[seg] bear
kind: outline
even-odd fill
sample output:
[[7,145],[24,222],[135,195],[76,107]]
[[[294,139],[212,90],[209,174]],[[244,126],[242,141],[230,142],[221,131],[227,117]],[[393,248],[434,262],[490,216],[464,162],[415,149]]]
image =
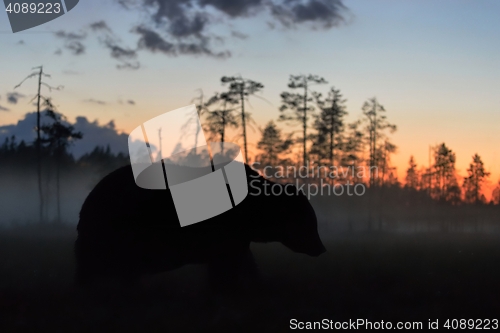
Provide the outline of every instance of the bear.
[[216,289],[234,285],[244,268],[255,273],[256,268],[250,249],[250,242],[279,242],[293,251],[316,257],[326,251],[318,233],[316,216],[313,208],[304,194],[291,184],[279,184],[262,176],[248,164],[244,164],[248,185],[248,194],[243,201],[230,210],[201,222],[181,227],[176,212],[173,200],[169,190],[158,190],[144,189],[136,185],[131,165],[124,166],[103,177],[87,196],[81,208],[77,228],[78,236],[74,246],[76,262],[76,282],[81,286],[100,276],[109,276],[126,281],[139,281],[142,275],[155,274],[175,269],[188,264],[208,264],[210,285]]

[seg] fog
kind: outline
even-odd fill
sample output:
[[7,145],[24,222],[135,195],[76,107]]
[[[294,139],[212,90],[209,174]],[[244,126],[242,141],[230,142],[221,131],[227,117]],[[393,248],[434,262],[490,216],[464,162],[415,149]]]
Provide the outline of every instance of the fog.
[[412,192],[398,187],[369,190],[362,196],[312,196],[310,201],[317,215],[319,232],[327,251],[317,258],[293,252],[278,242],[268,243],[252,243],[251,247],[259,272],[256,282],[243,277],[237,288],[228,294],[213,292],[208,285],[207,265],[187,265],[164,273],[142,276],[139,288],[121,287],[113,282],[81,289],[74,284],[75,267],[74,248],[79,210],[88,193],[108,171],[104,169],[82,169],[75,175],[61,172],[61,223],[57,223],[54,170],[43,179],[46,200],[45,221],[40,224],[36,170],[11,170],[1,174],[0,209],[2,213],[0,237],[0,326],[3,331],[27,330],[102,331],[149,331],[169,329],[176,332],[213,330],[233,332],[244,325],[250,331],[281,331],[288,328],[292,318],[302,321],[320,321],[325,318],[338,322],[359,319],[390,322],[409,321],[427,324],[429,319],[440,321],[442,326],[448,318],[493,318],[498,314],[495,295],[499,292],[500,271],[497,264],[500,259],[498,205],[452,205],[433,202],[423,193]]

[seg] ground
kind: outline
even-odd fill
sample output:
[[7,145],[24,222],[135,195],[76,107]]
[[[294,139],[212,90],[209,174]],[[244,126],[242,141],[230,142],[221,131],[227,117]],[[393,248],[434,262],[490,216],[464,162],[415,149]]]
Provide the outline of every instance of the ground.
[[353,234],[330,239],[324,242],[328,252],[316,258],[294,253],[278,244],[251,245],[263,276],[262,283],[251,287],[245,284],[231,295],[214,295],[207,287],[205,266],[189,266],[170,272],[143,278],[141,289],[103,292],[75,289],[73,285],[74,266],[72,248],[77,233],[73,227],[24,227],[0,231],[0,332],[112,332],[185,332],[210,330],[236,332],[285,332],[290,330],[290,320],[294,318],[299,321],[364,319],[372,321],[422,321],[425,326],[428,320],[465,319],[491,319],[500,317],[500,304],[497,298],[500,293],[500,242],[496,237],[478,234],[421,234],[417,235]]

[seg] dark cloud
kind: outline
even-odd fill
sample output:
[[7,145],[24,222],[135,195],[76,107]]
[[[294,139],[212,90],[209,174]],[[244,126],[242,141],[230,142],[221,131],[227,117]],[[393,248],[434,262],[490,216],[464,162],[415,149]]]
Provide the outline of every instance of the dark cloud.
[[1,105],[0,106],[0,111],[10,111],[10,109],[6,108]]
[[[119,132],[116,128],[114,121],[110,121],[109,123],[102,125],[96,120],[92,122],[85,117],[79,115],[74,123],[66,122],[66,124],[70,124],[74,126],[75,130],[83,133],[83,139],[74,142],[74,145],[70,146],[70,150],[75,158],[79,158],[83,155],[92,151],[97,146],[105,147],[109,144],[112,153],[116,154],[120,152],[128,154],[128,134]],[[15,124],[0,126],[0,142],[2,142],[8,137],[15,135],[18,142],[22,140],[28,143],[34,142],[36,135],[34,129],[37,117],[36,112],[27,113],[24,118]],[[42,114],[42,124],[47,124],[49,120],[44,111]]]
[[121,40],[114,34],[112,30],[105,21],[99,21],[93,23],[89,25],[90,30],[98,34],[98,39],[101,44],[107,48],[110,52],[111,57],[119,62],[117,66],[118,69],[137,69],[140,67],[140,63],[136,61],[137,57],[137,50],[126,47],[121,45]]
[[232,31],[231,33],[232,37],[233,37],[244,40],[248,38],[248,35],[245,34],[237,31]]
[[135,101],[131,100],[129,100],[126,102],[130,105],[135,105],[136,104]]
[[195,13],[192,18],[184,17],[175,17],[171,19],[170,25],[168,31],[173,37],[178,38],[183,38],[191,36],[197,37],[201,36],[205,28],[208,21],[207,15],[199,13]]
[[12,93],[7,93],[7,99],[8,103],[13,104],[17,104],[19,99],[23,98],[26,96],[22,94],[17,92],[10,92]]
[[305,1],[297,0],[287,0],[280,4],[272,4],[272,13],[284,26],[289,27],[293,25],[304,23],[311,23],[315,26],[325,28],[331,28],[345,22],[345,16],[347,9],[341,0],[309,0]]
[[[196,55],[204,55],[218,57],[227,57],[231,54],[227,51],[222,52],[214,50],[212,45],[214,40],[220,40],[220,36],[214,36],[208,32],[212,23],[223,21],[224,17],[233,19],[237,18],[254,16],[262,12],[269,11],[272,19],[286,28],[291,28],[306,23],[315,28],[330,28],[344,22],[344,15],[348,12],[342,0],[134,0],[116,0],[125,8],[142,10],[150,20],[134,30],[141,35],[139,42],[139,47],[153,52],[159,52],[169,55],[185,54]],[[230,36],[245,39],[247,35],[232,31]],[[216,17],[217,13],[223,14],[221,17]],[[274,25],[273,21],[269,24]]]
[[347,9],[342,0],[134,0],[115,0],[125,8],[143,9],[157,27],[163,28],[174,37],[199,36],[204,34],[206,29],[214,20],[205,9],[210,7],[230,18],[236,18],[254,16],[268,9],[275,19],[286,27],[307,22],[316,23],[321,27],[328,28],[335,26],[343,22]]
[[135,50],[127,48],[124,48],[118,45],[117,41],[112,38],[105,38],[103,42],[106,47],[110,50],[110,54],[112,58],[123,61],[124,60],[130,59],[134,59],[138,56]]
[[62,30],[59,30],[54,33],[56,37],[68,40],[84,40],[87,36],[87,34],[86,33],[82,33],[66,32]]
[[171,55],[175,55],[175,47],[173,43],[168,42],[162,38],[159,34],[152,30],[142,27],[136,27],[133,31],[140,35],[138,43],[139,48],[146,49],[152,52],[158,52]]
[[219,52],[215,52],[210,49],[208,45],[208,40],[203,38],[195,42],[186,42],[172,43],[166,40],[156,32],[147,28],[140,26],[133,30],[141,36],[138,42],[139,48],[148,50],[154,53],[157,52],[174,56],[179,54],[202,55],[206,55],[220,58],[224,58],[230,56],[229,51]]
[[[227,37],[246,39],[246,34],[228,29],[226,35],[216,34],[210,29],[214,24],[224,23],[228,20],[245,17],[251,17],[264,13],[269,13],[267,23],[270,29],[274,29],[278,25],[286,28],[296,28],[303,25],[315,29],[319,28],[328,29],[346,22],[345,16],[349,13],[342,0],[113,0],[123,8],[137,12],[139,21],[130,31],[138,35],[137,46],[131,47],[125,46],[107,23],[101,20],[90,24],[81,33],[76,33],[61,31],[54,33],[57,37],[64,40],[64,47],[76,55],[85,54],[85,46],[84,41],[88,33],[96,35],[101,44],[109,50],[112,58],[118,61],[117,69],[137,69],[141,66],[137,59],[139,50],[172,56],[185,55],[200,55],[218,58],[226,58],[231,56],[230,51],[217,49],[217,45],[222,45]],[[60,50],[55,53],[60,54]]]
[[207,14],[194,10],[194,2],[191,0],[143,0],[142,4],[147,11],[152,12],[151,19],[158,25],[163,25],[172,36],[181,38],[195,35],[199,36],[204,30],[208,20]]
[[66,48],[71,51],[72,54],[77,55],[81,55],[85,53],[85,46],[79,41],[70,41],[65,44],[65,46]]
[[203,42],[199,43],[179,43],[177,46],[180,54],[201,55],[206,55],[218,58],[227,58],[231,56],[231,53],[228,51],[215,52],[209,47],[207,42]]
[[[80,33],[66,32],[61,30],[56,32],[55,36],[64,40],[64,47],[69,50],[75,55],[80,55],[85,53],[85,46],[82,41],[87,38],[87,31],[89,30],[94,33],[97,33],[99,42],[109,50],[111,57],[119,61],[118,68],[138,68],[140,64],[136,61],[131,61],[137,58],[137,55],[135,50],[121,46],[119,38],[115,36],[110,28],[105,21],[98,21],[89,25],[85,32]],[[59,49],[55,54],[60,54],[62,53]]]
[[90,24],[90,29],[94,31],[106,31],[111,33],[112,32],[111,30],[105,21],[101,20],[102,21],[93,22],[95,23]]
[[82,102],[95,104],[102,105],[106,105],[107,103],[103,101],[94,99],[87,99]]
[[211,6],[228,15],[232,17],[236,17],[247,16],[253,12],[251,11],[257,11],[263,7],[264,1],[262,0],[201,0],[198,2],[203,6]]
[[[87,35],[86,33],[81,33],[67,32],[60,30],[54,33],[57,38],[64,40],[64,47],[70,51],[74,55],[81,55],[85,53],[86,48],[82,41],[86,39]],[[57,55],[57,50],[56,53]]]

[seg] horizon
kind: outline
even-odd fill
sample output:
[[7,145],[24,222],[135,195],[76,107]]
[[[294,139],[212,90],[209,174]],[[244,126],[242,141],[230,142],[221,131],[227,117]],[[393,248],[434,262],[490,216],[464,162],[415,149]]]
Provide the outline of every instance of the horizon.
[[[45,81],[53,86],[64,85],[64,90],[41,93],[52,97],[59,110],[73,123],[78,115],[103,125],[114,121],[117,132],[127,133],[144,121],[162,113],[190,104],[201,88],[207,97],[224,89],[220,84],[220,76],[238,74],[265,84],[261,95],[266,101],[252,97],[250,112],[260,127],[279,116],[280,93],[287,90],[288,75],[316,73],[329,82],[313,88],[324,93],[333,85],[340,90],[347,102],[347,124],[361,117],[361,105],[374,95],[385,108],[388,120],[399,128],[391,137],[399,150],[391,157],[400,181],[404,181],[409,159],[412,154],[419,166],[428,166],[429,147],[443,142],[457,154],[457,174],[464,176],[474,154],[478,153],[491,174],[485,195],[489,193],[500,177],[498,147],[495,143],[496,125],[499,120],[495,95],[500,85],[496,79],[500,73],[500,67],[495,60],[500,54],[500,46],[494,41],[500,27],[494,15],[500,4],[494,1],[481,0],[481,6],[463,1],[426,1],[402,3],[391,1],[367,2],[369,1],[344,1],[347,11],[342,12],[343,20],[331,21],[331,27],[322,27],[323,21],[298,22],[290,29],[263,9],[255,14],[235,15],[210,7],[203,8],[210,17],[203,33],[210,38],[212,53],[231,51],[231,57],[222,58],[208,54],[163,54],[157,49],[134,48],[138,36],[128,31],[138,22],[139,11],[125,10],[112,1],[103,3],[95,13],[96,1],[84,1],[69,13],[52,22],[17,34],[2,33],[5,51],[1,54],[3,79],[0,83],[0,107],[10,109],[0,113],[0,126],[18,123],[33,108],[27,103],[36,94],[36,82],[30,79],[17,89],[12,88],[28,75],[32,67],[42,65],[53,77]],[[111,56],[105,42],[107,37],[89,28],[91,23],[104,22],[123,50],[135,50],[136,58],[124,59]],[[116,69],[128,60],[140,62],[139,69]],[[254,147],[260,136],[259,129],[249,130],[249,140]],[[0,31],[9,31],[6,14],[0,14]],[[19,92],[16,103],[9,103],[8,93]],[[285,133],[298,129],[276,122]],[[77,55],[76,42],[82,44],[83,52]],[[86,37],[68,37],[70,33]]]

